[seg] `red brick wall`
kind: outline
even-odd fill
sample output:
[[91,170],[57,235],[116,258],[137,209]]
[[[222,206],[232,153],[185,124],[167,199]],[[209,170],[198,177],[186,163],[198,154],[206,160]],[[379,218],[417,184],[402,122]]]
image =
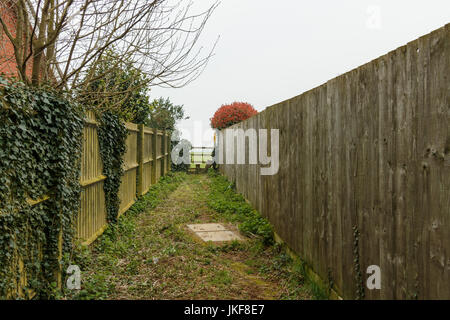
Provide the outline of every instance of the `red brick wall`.
[[[3,74],[8,77],[18,77],[17,65],[14,53],[14,49],[13,45],[5,33],[2,27],[0,25],[0,74]],[[0,14],[2,18],[5,22],[8,28],[8,29],[14,38],[16,35],[15,28],[16,30],[16,21],[15,14],[13,10],[10,6],[7,1],[0,1]],[[28,62],[26,71],[27,77],[31,78],[32,70],[32,57]]]

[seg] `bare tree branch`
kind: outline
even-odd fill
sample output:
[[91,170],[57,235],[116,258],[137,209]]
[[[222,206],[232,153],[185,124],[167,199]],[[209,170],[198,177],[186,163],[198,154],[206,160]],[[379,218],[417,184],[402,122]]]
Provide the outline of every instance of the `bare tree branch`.
[[[205,11],[194,13],[192,1],[184,0],[0,0],[0,7],[8,8],[14,12],[15,30],[0,16],[1,29],[14,48],[18,72],[23,81],[37,85],[49,80],[56,88],[80,92],[89,88],[89,82],[98,80],[98,75],[89,74],[102,59],[105,50],[114,48],[116,54],[124,60],[132,61],[134,66],[146,74],[147,86],[182,87],[197,78],[208,62],[216,44],[203,54],[203,48],[197,48],[198,40],[208,20],[219,3],[214,1]],[[115,94],[125,94],[119,90]]]

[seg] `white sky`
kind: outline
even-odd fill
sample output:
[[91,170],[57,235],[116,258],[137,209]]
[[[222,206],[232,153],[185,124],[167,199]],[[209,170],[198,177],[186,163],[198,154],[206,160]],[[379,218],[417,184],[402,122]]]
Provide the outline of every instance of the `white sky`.
[[[196,81],[181,89],[153,88],[150,98],[167,97],[176,104],[183,104],[190,119],[182,121],[177,125],[183,131],[183,137],[192,141],[194,146],[211,146],[213,134],[208,121],[222,104],[238,101],[250,102],[259,111],[276,103],[290,98],[319,85],[336,76],[346,72],[434,30],[450,22],[450,0],[299,0],[223,0],[210,19],[198,44],[210,48],[219,35],[220,37],[214,56],[201,76]],[[207,7],[211,0],[194,0],[197,8]]]

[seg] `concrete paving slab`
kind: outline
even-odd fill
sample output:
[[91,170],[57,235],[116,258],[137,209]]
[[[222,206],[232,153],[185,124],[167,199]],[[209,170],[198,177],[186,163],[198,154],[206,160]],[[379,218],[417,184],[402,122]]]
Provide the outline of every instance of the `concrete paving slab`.
[[186,226],[194,232],[199,232],[218,231],[225,231],[226,229],[223,225],[216,223],[208,223],[204,224],[190,224]]
[[234,232],[226,230],[227,231],[210,231],[196,232],[196,236],[197,234],[203,241],[208,242],[206,241],[218,242],[229,241],[238,240],[242,240],[242,238]]
[[201,239],[206,242],[208,241],[217,242],[221,242],[237,240],[244,240],[238,233],[227,229],[223,224],[217,223],[205,223],[203,224],[188,224],[187,227],[193,232]]

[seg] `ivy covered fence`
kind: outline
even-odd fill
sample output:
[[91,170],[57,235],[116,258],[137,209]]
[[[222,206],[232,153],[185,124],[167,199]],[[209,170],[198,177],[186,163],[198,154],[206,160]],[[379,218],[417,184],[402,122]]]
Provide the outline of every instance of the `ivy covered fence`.
[[105,113],[96,117],[66,96],[62,96],[45,87],[38,89],[0,79],[1,89],[0,126],[0,298],[50,298],[55,296],[62,284],[63,274],[63,260],[71,255],[75,243],[89,244],[103,232],[109,223],[115,223],[117,216],[130,207],[136,199],[169,170],[169,132],[121,122],[114,114]]

